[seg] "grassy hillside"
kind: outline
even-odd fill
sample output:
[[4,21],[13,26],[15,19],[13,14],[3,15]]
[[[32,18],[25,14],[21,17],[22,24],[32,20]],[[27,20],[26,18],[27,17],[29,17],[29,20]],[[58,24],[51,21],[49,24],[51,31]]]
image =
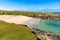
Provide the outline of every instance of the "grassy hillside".
[[55,15],[53,13],[43,12],[29,12],[17,11],[10,11],[0,10],[0,15],[4,15],[2,14],[8,15],[6,14],[13,15],[21,15],[30,16],[35,15],[36,16],[43,15],[43,16],[47,15],[51,16],[49,15]]
[[36,40],[36,36],[33,34],[32,34],[30,29],[26,27],[21,25],[11,24],[1,21],[0,22],[0,40]]

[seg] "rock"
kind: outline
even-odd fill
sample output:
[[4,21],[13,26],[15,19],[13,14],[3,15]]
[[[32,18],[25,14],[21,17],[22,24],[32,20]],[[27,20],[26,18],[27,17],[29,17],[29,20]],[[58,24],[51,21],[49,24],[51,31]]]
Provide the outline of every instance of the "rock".
[[34,31],[37,36],[38,40],[40,39],[41,40],[60,40],[60,36],[55,34],[51,32],[47,32],[37,29],[33,29],[33,33]]

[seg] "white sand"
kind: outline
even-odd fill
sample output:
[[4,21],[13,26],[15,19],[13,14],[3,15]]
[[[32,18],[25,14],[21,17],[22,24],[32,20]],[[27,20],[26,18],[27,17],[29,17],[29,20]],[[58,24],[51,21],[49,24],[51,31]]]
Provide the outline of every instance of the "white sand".
[[35,18],[25,16],[19,15],[0,15],[0,20],[10,23],[21,24],[30,23],[28,22],[32,23],[36,23],[34,22],[37,21],[37,19]]

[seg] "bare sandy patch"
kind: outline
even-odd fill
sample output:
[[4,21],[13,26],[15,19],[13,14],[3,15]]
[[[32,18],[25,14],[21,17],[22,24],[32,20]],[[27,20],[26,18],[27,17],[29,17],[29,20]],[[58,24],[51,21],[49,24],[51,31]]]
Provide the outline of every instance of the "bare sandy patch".
[[30,17],[19,15],[0,15],[0,20],[10,23],[20,24],[31,23],[35,23],[37,20],[38,19]]

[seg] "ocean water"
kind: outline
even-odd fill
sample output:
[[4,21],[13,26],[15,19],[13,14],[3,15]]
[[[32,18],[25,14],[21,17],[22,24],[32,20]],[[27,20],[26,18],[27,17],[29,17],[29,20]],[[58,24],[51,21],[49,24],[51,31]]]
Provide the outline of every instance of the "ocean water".
[[26,25],[27,25],[31,28],[32,27],[33,28],[42,30],[47,32],[51,32],[55,34],[60,35],[60,20],[33,20],[32,22],[32,20],[26,23]]
[[48,32],[56,33],[54,34],[60,35],[60,20],[43,20],[41,21],[37,24],[33,25],[34,28],[38,29]]

